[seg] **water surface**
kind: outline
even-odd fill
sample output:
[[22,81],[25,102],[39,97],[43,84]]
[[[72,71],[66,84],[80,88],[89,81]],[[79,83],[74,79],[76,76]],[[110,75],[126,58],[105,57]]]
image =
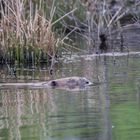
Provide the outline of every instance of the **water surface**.
[[[9,139],[24,140],[130,140],[140,140],[140,66],[140,54],[131,54],[133,55],[111,56],[107,56],[105,55],[93,57],[88,56],[89,59],[85,59],[86,57],[71,58],[64,63],[56,66],[56,70],[54,78],[58,78],[72,76],[83,76],[87,78],[91,81],[97,84],[85,90],[77,91],[70,91],[58,89],[43,89],[45,88],[37,89],[18,89],[13,87],[12,89],[0,89],[0,139],[9,140]],[[11,76],[5,67],[1,69],[1,78],[0,82],[28,82],[49,80],[50,78],[47,70],[43,69],[32,70],[24,69],[19,69],[17,72],[17,77]]]

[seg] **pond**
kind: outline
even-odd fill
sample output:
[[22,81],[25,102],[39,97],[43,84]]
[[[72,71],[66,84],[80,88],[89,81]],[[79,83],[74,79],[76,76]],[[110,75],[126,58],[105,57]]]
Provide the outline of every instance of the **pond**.
[[[83,90],[70,91],[62,89],[47,89],[43,88],[37,89],[31,89],[27,88],[23,89],[19,89],[15,87],[8,89],[0,89],[0,139],[7,140],[58,140],[133,140],[140,140],[140,66],[140,53],[136,54],[115,56],[103,55],[99,56],[97,55],[93,57],[92,56],[72,57],[63,63],[56,66],[57,67],[55,73],[54,78],[58,78],[72,76],[84,76],[95,84],[87,89]],[[0,82],[28,82],[49,80],[48,72],[45,68],[33,70],[25,69],[20,69],[17,71],[18,75],[16,78],[7,73],[7,67],[2,67],[0,73],[1,78]]]

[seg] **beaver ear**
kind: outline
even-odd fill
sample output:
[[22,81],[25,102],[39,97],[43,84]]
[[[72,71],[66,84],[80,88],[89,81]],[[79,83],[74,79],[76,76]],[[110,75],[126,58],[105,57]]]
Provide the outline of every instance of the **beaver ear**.
[[54,87],[58,85],[56,81],[52,81],[51,84],[52,87]]

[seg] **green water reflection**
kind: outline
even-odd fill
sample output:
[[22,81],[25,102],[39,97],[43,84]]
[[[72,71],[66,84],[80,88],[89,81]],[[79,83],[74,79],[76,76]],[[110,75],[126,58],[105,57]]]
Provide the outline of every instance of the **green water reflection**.
[[[113,57],[99,57],[90,59],[80,58],[74,61],[70,61],[60,66],[58,71],[56,71],[55,77],[57,78],[76,75],[79,76],[85,76],[93,82],[99,82],[101,83],[82,91],[70,91],[54,89],[1,89],[0,92],[0,139],[5,140],[80,140],[127,140],[132,139],[136,140],[140,139],[140,90],[140,59],[139,55],[131,55],[133,56]],[[49,80],[47,71],[39,71],[34,72],[34,76],[32,78],[32,71],[27,74],[21,70],[19,75],[19,79],[1,79],[1,81],[8,81],[16,82],[30,80]]]
[[134,139],[135,140],[139,140],[140,138],[139,129],[140,131],[140,109],[137,103],[135,102],[129,102],[127,103],[126,103],[118,105],[114,108],[113,107],[112,114],[113,122],[114,126],[113,135],[113,139],[126,140],[130,140]]

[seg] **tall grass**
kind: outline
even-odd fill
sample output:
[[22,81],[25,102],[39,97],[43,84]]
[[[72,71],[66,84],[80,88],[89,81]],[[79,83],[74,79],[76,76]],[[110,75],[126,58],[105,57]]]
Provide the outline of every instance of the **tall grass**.
[[19,61],[17,62],[28,61],[48,61],[55,57],[59,47],[64,42],[64,38],[59,37],[55,34],[54,29],[55,25],[62,19],[69,14],[70,14],[76,10],[73,9],[66,14],[63,14],[63,16],[56,19],[55,17],[56,11],[55,0],[51,1],[52,0],[43,1],[45,0],[35,0],[37,1],[29,0],[3,0],[1,1],[0,2],[1,11],[0,28],[0,48],[3,52],[3,55],[1,54],[4,60],[9,62],[14,61],[12,62]]
[[[75,0],[67,1],[59,0],[61,1],[49,0],[1,0],[0,3],[0,49],[2,53],[0,53],[0,58],[1,62],[5,61],[10,62],[32,62],[37,63],[42,61],[46,61],[54,59],[57,54],[61,49],[62,44],[66,47],[62,48],[65,50],[78,49],[65,43],[64,41],[71,33],[75,31],[82,35],[88,40],[88,44],[95,48],[100,41],[100,47],[107,46],[106,42],[108,34],[111,38],[111,35],[114,31],[119,30],[121,34],[122,27],[120,21],[120,19],[134,7],[140,4],[135,2],[132,6],[127,7],[124,2],[121,2],[118,9],[114,10],[111,6],[110,0]],[[64,31],[69,30],[68,35],[62,34],[63,38],[61,35],[62,29]],[[84,32],[88,31],[88,34],[83,34],[83,30]]]

